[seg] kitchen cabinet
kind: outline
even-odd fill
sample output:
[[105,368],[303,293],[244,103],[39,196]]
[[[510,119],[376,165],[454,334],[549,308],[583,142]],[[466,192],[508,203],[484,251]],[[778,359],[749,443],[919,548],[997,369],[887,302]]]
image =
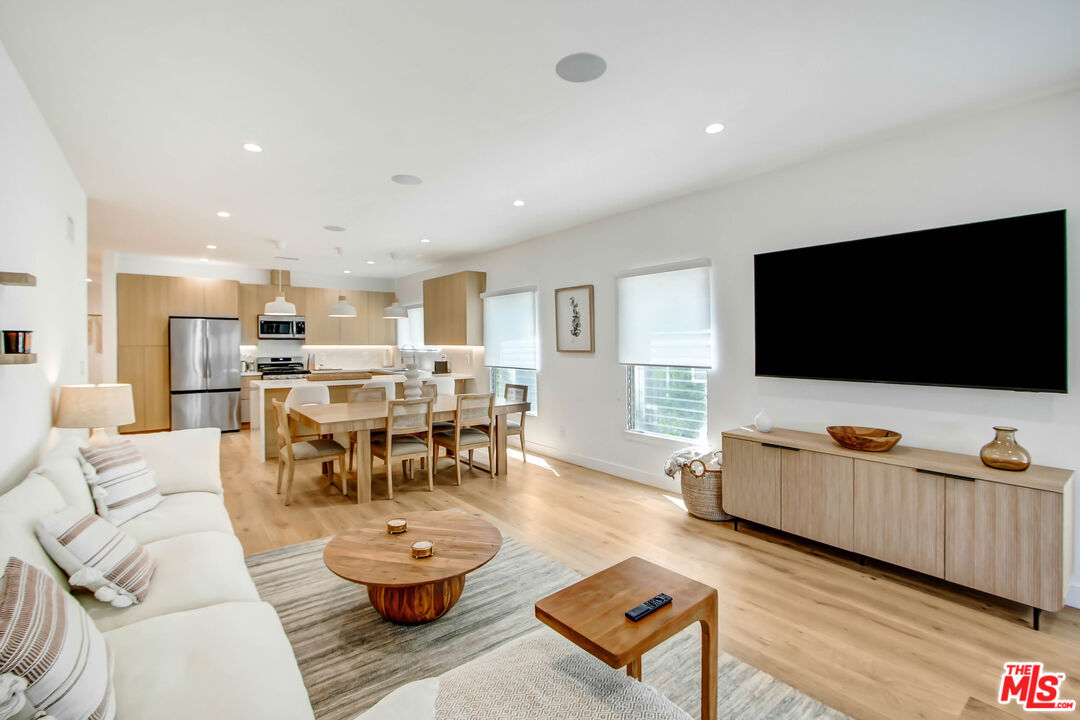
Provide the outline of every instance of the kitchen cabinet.
[[385,308],[392,304],[394,299],[394,292],[367,292],[367,308],[368,342],[372,345],[397,345],[397,319],[383,319],[383,313]]
[[369,337],[368,317],[369,293],[357,290],[340,290],[334,298],[335,304],[339,296],[344,296],[347,303],[353,306],[357,312],[357,316],[348,318],[337,318],[339,329],[339,344],[346,345],[366,345],[371,344]]
[[174,277],[168,279],[168,314],[175,316],[238,317],[238,281],[221,279]]
[[119,432],[140,432],[166,430],[170,429],[169,360],[168,346],[120,346],[117,352],[117,374],[118,382],[131,384],[136,419],[134,423],[120,427]]
[[117,274],[117,342],[119,346],[168,346],[169,289],[170,277],[150,276],[130,274]]
[[483,305],[481,296],[486,290],[486,273],[474,271],[465,271],[423,281],[424,335],[426,344],[440,346],[477,346],[483,344]]
[[885,453],[865,453],[840,447],[826,435],[779,429],[767,434],[744,427],[724,432],[723,508],[730,514],[1029,605],[1039,610],[1061,610],[1072,576],[1073,470],[1033,465],[1021,473],[988,468],[975,456],[902,446]]

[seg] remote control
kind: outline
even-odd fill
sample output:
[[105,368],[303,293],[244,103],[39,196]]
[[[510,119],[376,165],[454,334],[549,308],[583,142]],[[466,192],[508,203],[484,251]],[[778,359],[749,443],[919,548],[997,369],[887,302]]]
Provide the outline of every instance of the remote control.
[[662,593],[649,600],[633,608],[625,613],[625,616],[632,621],[636,622],[657,610],[672,602],[672,598],[668,595]]

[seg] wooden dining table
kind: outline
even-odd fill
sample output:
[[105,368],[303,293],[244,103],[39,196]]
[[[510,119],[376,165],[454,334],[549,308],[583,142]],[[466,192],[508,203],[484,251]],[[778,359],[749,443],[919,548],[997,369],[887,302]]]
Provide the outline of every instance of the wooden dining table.
[[[371,502],[371,431],[387,428],[388,401],[357,403],[306,404],[293,407],[289,416],[299,424],[305,425],[321,435],[328,435],[336,433],[355,433],[357,441],[357,503]],[[507,415],[526,411],[531,407],[529,402],[496,399],[494,407],[495,417],[495,457],[490,459],[496,475],[507,475],[509,470],[507,459]],[[455,422],[457,407],[457,395],[440,395],[433,399],[432,422]]]

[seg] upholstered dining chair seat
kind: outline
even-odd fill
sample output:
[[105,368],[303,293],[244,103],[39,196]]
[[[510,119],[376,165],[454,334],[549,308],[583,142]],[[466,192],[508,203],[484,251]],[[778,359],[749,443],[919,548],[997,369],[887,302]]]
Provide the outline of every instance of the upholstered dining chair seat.
[[[459,439],[461,445],[486,444],[489,442],[489,434],[474,428],[461,428]],[[454,431],[451,429],[436,433],[437,436],[444,438],[452,442],[454,438]]]
[[[397,457],[403,455],[410,455],[427,451],[427,442],[412,436],[398,435],[394,437],[392,444],[392,457]],[[375,439],[373,437],[372,444],[373,448],[377,449],[384,453],[386,446],[385,436]]]
[[294,459],[299,460],[304,460],[318,457],[342,455],[346,452],[344,447],[334,440],[321,438],[309,441],[297,442],[291,445]]

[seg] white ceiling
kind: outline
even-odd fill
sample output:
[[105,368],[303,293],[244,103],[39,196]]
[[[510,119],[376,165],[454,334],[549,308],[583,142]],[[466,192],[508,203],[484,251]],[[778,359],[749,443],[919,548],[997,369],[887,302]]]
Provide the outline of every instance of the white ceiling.
[[[507,244],[824,152],[906,124],[1080,83],[1080,3],[1075,0],[590,0],[184,0],[0,0],[0,39],[28,85],[90,198],[91,247],[190,258],[207,255],[206,242],[219,245],[212,258],[270,268],[278,254],[301,258],[288,266],[305,272],[389,276],[391,250],[407,255],[396,274],[410,273],[452,255]],[[583,50],[605,57],[608,72],[594,83],[574,84],[558,79],[553,68],[560,57]],[[425,181],[410,188],[389,182],[394,173],[415,173]],[[711,120],[728,126],[719,136],[702,132]],[[240,149],[248,140],[265,147],[260,155]],[[328,223],[348,228],[341,234],[322,230]]]

